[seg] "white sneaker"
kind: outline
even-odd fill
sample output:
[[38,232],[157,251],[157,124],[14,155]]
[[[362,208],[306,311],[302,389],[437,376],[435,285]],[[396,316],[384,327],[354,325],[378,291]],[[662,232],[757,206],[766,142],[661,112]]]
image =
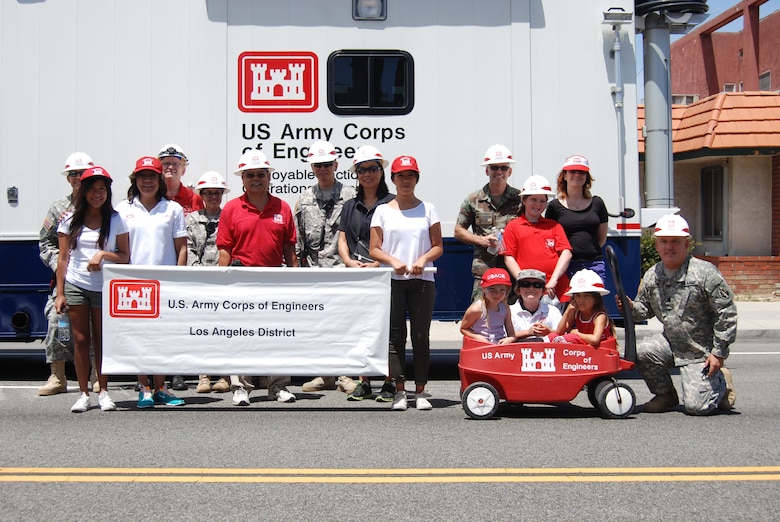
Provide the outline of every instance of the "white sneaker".
[[426,392],[423,392],[416,394],[415,401],[415,405],[416,409],[421,410],[431,410],[432,406],[427,398],[430,397],[430,394]]
[[90,403],[90,397],[86,393],[82,392],[79,397],[75,404],[71,407],[71,412],[77,413],[81,413],[85,412],[89,409]]
[[276,393],[276,401],[284,403],[290,402],[294,402],[296,399],[295,395],[290,392],[284,388],[280,388]]
[[394,396],[393,401],[391,406],[391,410],[402,411],[407,410],[407,399],[405,391],[398,391]]
[[102,411],[116,411],[116,406],[114,402],[105,390],[99,393],[98,398],[98,404]]
[[250,403],[247,391],[243,387],[239,387],[234,390],[233,395],[232,404],[235,406],[249,406]]

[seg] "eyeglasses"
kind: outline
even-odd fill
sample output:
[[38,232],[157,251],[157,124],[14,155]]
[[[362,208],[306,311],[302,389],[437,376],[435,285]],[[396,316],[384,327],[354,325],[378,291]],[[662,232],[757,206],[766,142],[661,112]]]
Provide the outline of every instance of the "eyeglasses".
[[259,171],[261,172],[244,172],[242,176],[246,179],[253,179],[257,177],[257,178],[262,179],[266,177],[268,173],[264,171]]
[[527,288],[532,287],[536,289],[540,289],[545,287],[544,283],[539,282],[521,281],[517,283],[517,287],[518,286],[522,288]]
[[168,169],[173,169],[180,168],[184,166],[183,163],[174,161],[166,161],[161,163],[162,168],[163,170]]
[[510,167],[509,166],[501,165],[490,165],[489,167],[491,171],[495,172],[499,170],[501,170],[501,172],[506,172],[508,171]]
[[335,164],[332,160],[331,162],[315,163],[311,164],[313,168],[329,168],[333,166]]
[[365,167],[361,167],[357,169],[356,170],[357,174],[361,175],[368,174],[366,173],[374,174],[381,171],[381,167],[374,165],[375,166]]
[[220,197],[223,195],[223,191],[219,190],[215,190],[213,191],[202,191],[200,192],[201,196],[206,197]]
[[78,178],[86,171],[82,170],[80,171],[69,171],[67,175],[70,178]]

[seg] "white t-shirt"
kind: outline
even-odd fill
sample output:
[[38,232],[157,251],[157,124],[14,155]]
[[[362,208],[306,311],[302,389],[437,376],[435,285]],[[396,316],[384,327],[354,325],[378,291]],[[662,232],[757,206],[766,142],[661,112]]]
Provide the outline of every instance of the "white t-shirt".
[[[395,209],[386,204],[377,207],[372,218],[371,227],[380,227],[383,232],[382,250],[386,253],[405,263],[407,267],[411,267],[418,258],[431,249],[430,228],[435,224],[440,222],[436,209],[431,203],[421,202],[418,206],[405,210]],[[391,279],[404,280],[415,278],[434,282],[434,273],[423,272],[420,276],[391,274]],[[425,265],[429,267],[435,266],[430,262]]]
[[[129,232],[127,226],[119,213],[114,213],[111,217],[109,234],[107,235],[104,247],[100,248],[98,244],[100,229],[94,230],[84,226],[76,243],[75,249],[70,252],[70,258],[65,277],[66,281],[82,289],[97,292],[102,291],[103,279],[103,271],[89,272],[87,268],[89,262],[99,250],[111,252],[116,252],[116,236]],[[58,233],[69,234],[73,213],[69,213],[60,223],[57,229]],[[104,259],[103,264],[111,264],[113,263]]]
[[177,265],[178,259],[174,244],[174,238],[186,238],[187,234],[183,208],[177,203],[164,198],[149,212],[136,196],[132,202],[124,200],[117,205],[116,209],[122,216],[126,222],[130,235],[130,264],[139,265]]
[[533,314],[527,310],[523,308],[520,302],[520,297],[519,300],[510,306],[510,311],[515,332],[518,333],[529,329],[533,323],[540,322],[544,324],[549,328],[555,332],[562,318],[561,312],[555,306],[549,306],[545,301],[540,301],[539,307]]

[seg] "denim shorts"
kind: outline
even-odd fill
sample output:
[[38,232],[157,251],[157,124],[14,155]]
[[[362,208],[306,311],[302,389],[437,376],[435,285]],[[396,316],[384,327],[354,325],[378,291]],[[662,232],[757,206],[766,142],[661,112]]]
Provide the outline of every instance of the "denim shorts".
[[102,308],[102,292],[86,290],[76,286],[71,283],[66,281],[64,287],[64,292],[67,303],[69,306],[80,305],[89,305],[90,308]]

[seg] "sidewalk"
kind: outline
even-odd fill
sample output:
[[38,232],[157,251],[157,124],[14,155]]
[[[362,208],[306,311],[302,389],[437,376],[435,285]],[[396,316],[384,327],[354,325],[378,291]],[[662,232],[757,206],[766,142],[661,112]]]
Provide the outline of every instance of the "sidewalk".
[[[780,301],[752,302],[736,302],[738,311],[737,341],[773,341],[780,340]],[[453,322],[433,321],[431,327],[431,341],[457,343],[458,348],[462,339],[459,323]],[[662,330],[661,325],[657,319],[653,318],[643,325],[637,325],[635,329],[637,340]],[[623,329],[618,327],[618,338],[622,340],[623,336]]]

